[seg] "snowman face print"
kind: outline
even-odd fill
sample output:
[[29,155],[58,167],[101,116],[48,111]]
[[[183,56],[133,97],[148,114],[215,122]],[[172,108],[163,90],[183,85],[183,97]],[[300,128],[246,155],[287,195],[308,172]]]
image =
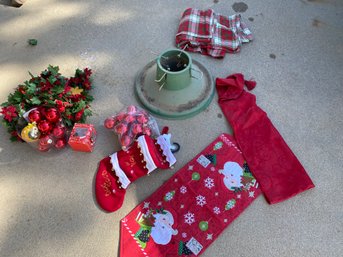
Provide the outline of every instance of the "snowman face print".
[[219,170],[219,173],[223,175],[224,175],[223,181],[225,186],[230,190],[233,191],[235,191],[235,189],[243,187],[243,185],[241,182],[241,181],[243,174],[243,170],[241,166],[238,163],[234,162],[226,162],[224,165],[223,169]]
[[167,211],[164,212],[166,213],[158,213],[153,215],[155,218],[154,225],[151,229],[151,236],[155,243],[158,244],[164,245],[168,244],[171,240],[172,236],[177,234],[178,232],[179,231],[173,229],[172,226],[174,223],[174,219],[171,213]]

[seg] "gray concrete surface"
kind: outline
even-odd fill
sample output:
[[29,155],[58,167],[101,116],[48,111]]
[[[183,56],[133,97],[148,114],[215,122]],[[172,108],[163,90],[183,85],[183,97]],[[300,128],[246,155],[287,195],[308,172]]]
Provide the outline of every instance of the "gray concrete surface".
[[[34,151],[25,144],[11,143],[4,128],[0,129],[0,257],[53,257],[118,256],[119,220],[150,194],[222,132],[232,133],[217,104],[217,95],[206,111],[190,119],[173,121],[157,119],[159,126],[169,125],[175,140],[182,145],[175,170],[158,172],[137,181],[129,188],[123,207],[115,213],[108,214],[101,211],[94,200],[93,181],[100,158],[120,149],[117,140],[111,132],[103,128],[102,123],[106,117],[115,113],[128,104],[138,104],[132,94],[135,74],[155,56],[151,51],[158,52],[174,46],[174,38],[181,12],[188,7],[211,8],[225,16],[235,13],[232,7],[235,1],[223,0],[179,1],[97,0],[29,0],[20,8],[13,8],[6,5],[8,1],[0,0],[0,102],[5,101],[8,93],[28,78],[28,70],[36,74],[51,64],[59,66],[63,75],[71,76],[77,67],[91,67],[94,72],[94,114],[88,121],[96,125],[98,136],[95,151],[90,154],[67,150],[46,155]],[[247,257],[284,256],[343,257],[342,215],[343,121],[343,2],[338,0],[269,0],[263,1],[243,0],[249,8],[241,9],[243,17],[255,36],[254,42],[244,45],[240,53],[218,60],[192,53],[193,58],[205,64],[215,77],[224,77],[235,72],[241,72],[257,81],[256,93],[258,103],[266,112],[313,179],[316,188],[277,205],[268,205],[263,197],[259,197],[211,246],[203,255],[220,257],[237,256]],[[26,45],[29,38],[39,39],[36,47]]]

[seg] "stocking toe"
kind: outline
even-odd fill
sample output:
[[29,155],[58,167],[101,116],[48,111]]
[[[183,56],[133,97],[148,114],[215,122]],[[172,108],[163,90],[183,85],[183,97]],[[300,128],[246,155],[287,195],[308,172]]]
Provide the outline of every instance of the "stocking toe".
[[110,161],[110,157],[107,157],[100,161],[99,166],[96,177],[95,188],[95,192],[97,201],[101,208],[109,212],[113,212],[117,210],[122,206],[124,199],[126,191],[125,189],[121,188],[121,185],[118,181],[118,179],[112,169],[112,165]]

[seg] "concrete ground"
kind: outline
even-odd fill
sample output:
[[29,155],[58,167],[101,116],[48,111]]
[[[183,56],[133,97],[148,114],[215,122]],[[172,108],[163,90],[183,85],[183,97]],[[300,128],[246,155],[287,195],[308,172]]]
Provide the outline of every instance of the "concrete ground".
[[[285,256],[304,257],[343,256],[342,174],[343,160],[343,3],[339,0],[267,0],[263,1],[243,0],[246,5],[227,0],[146,1],[128,0],[29,0],[20,8],[8,7],[8,0],[0,0],[0,102],[4,102],[11,90],[28,78],[27,70],[36,75],[50,64],[59,66],[64,76],[71,76],[76,68],[91,67],[94,72],[94,114],[88,121],[96,126],[98,136],[94,153],[75,152],[70,149],[46,155],[33,151],[28,145],[9,142],[6,130],[0,127],[0,256],[7,257],[53,257],[118,256],[119,221],[221,133],[233,133],[217,103],[217,95],[206,110],[192,118],[184,120],[171,120],[157,119],[159,126],[169,126],[175,141],[181,143],[182,149],[176,156],[178,160],[174,171],[160,171],[139,180],[130,186],[123,207],[115,213],[105,213],[99,209],[94,199],[93,182],[99,159],[119,149],[116,137],[102,125],[104,119],[129,104],[138,104],[133,95],[133,84],[136,73],[156,56],[151,51],[158,53],[174,46],[174,39],[180,15],[187,7],[212,8],[219,13],[229,16],[239,10],[255,37],[254,41],[243,46],[241,52],[219,60],[191,53],[193,58],[205,64],[215,77],[224,77],[238,71],[257,81],[257,87],[253,92],[257,97],[258,105],[263,108],[310,175],[317,187],[280,204],[269,205],[261,195],[201,256],[240,256],[244,257]],[[26,44],[29,38],[38,39],[38,45],[33,47]]]

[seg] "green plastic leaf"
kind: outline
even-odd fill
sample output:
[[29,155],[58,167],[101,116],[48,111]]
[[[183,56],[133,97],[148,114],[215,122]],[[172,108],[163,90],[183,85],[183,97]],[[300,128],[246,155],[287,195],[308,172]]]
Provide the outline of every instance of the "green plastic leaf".
[[29,45],[30,45],[34,46],[38,44],[38,40],[36,39],[29,39],[28,41]]
[[35,78],[31,72],[29,70],[28,72],[31,77],[31,78]]
[[78,69],[77,69],[75,73],[75,77],[76,77],[82,74],[84,72],[82,70]]
[[9,101],[10,105],[15,104],[17,104],[21,102],[23,98],[22,99],[22,94],[18,91],[13,92],[15,93],[10,94],[8,98],[8,103]]
[[57,78],[53,77],[51,77],[47,80],[52,84],[54,84],[57,80]]
[[33,105],[40,105],[41,103],[41,102],[38,97],[35,96],[31,98],[30,101]]
[[59,68],[60,67],[56,66],[49,65],[48,70],[49,71],[50,71],[52,76],[54,76],[58,75]]
[[26,93],[30,95],[34,94],[36,92],[36,88],[37,88],[36,84],[27,82],[25,82],[26,87],[27,85]]
[[55,86],[52,90],[53,93],[58,94],[62,93],[64,90],[64,86],[60,85],[61,86]]
[[18,139],[16,136],[11,136],[10,139],[11,142],[15,142],[19,140]]
[[73,125],[72,121],[68,119],[64,119],[64,122],[67,127],[71,127]]
[[84,110],[84,115],[87,116],[91,116],[92,115],[92,111],[88,108]]
[[86,99],[87,102],[92,102],[94,99],[94,97],[90,95],[87,95],[85,99]]
[[82,100],[80,101],[74,105],[73,112],[74,113],[76,113],[80,111],[86,107],[86,102]]

